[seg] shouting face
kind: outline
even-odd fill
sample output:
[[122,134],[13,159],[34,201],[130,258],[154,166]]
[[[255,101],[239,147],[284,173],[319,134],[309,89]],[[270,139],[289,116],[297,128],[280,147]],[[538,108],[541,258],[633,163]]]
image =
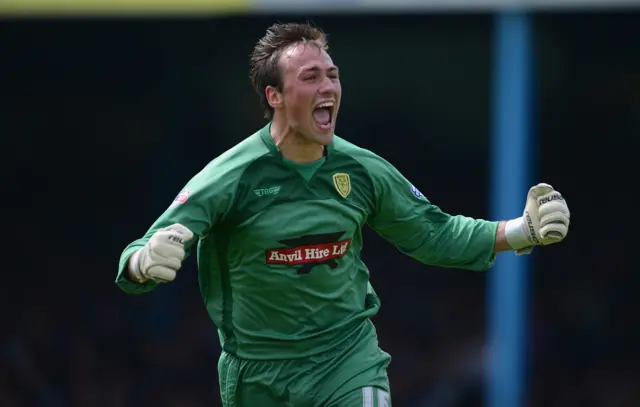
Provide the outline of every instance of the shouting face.
[[280,91],[271,88],[270,102],[275,109],[281,111],[285,116],[290,127],[299,134],[308,140],[325,146],[330,143],[333,137],[337,115],[341,97],[341,87],[337,68],[326,51],[325,51],[314,42],[295,44],[283,50],[279,62],[281,77],[281,87]]

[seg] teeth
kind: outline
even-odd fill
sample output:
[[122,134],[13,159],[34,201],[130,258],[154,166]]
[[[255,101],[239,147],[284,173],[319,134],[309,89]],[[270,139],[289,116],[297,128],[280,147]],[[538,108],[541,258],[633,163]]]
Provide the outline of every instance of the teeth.
[[319,104],[316,108],[333,107],[334,103],[332,102],[326,102]]

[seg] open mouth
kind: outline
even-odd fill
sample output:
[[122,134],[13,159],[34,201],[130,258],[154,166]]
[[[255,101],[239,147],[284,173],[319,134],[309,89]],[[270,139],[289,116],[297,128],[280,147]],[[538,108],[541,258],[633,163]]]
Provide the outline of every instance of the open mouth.
[[322,130],[327,130],[331,128],[333,123],[334,102],[323,102],[315,107],[312,114],[317,126]]

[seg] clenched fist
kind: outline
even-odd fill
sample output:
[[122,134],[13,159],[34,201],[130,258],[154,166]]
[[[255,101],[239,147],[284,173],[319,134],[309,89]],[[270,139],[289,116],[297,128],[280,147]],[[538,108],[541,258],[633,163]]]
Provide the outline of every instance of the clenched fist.
[[158,231],[152,236],[144,247],[131,256],[129,264],[130,273],[133,279],[140,283],[142,283],[152,280],[159,283],[164,282],[169,282],[175,279],[177,271],[181,266],[185,256],[185,244],[193,238],[193,232],[181,224],[175,224]]
[[506,238],[511,247],[516,250],[516,254],[527,254],[531,252],[533,247],[537,245],[548,245],[562,241],[567,235],[570,222],[570,212],[566,202],[560,193],[550,185],[541,183],[529,189],[524,212],[522,217],[508,221],[505,227]]

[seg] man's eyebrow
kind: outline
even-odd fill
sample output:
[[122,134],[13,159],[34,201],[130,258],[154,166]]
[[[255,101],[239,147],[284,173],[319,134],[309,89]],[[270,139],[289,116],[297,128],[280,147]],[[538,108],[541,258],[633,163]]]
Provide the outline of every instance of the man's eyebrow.
[[[301,72],[310,72],[308,71],[316,72],[320,72],[322,69],[320,67],[316,66],[310,66],[312,67],[303,68]],[[338,71],[338,67],[336,66],[332,66],[328,68],[328,71]]]

